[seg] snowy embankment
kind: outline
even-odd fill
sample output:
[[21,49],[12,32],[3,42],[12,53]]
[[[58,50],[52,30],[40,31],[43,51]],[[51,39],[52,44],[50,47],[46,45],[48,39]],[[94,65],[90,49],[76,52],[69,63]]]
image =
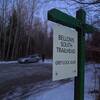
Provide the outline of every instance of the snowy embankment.
[[[51,90],[49,90],[40,94],[35,96],[33,95],[32,95],[25,99],[28,100],[74,100],[74,81],[72,82],[70,82],[56,88],[54,88]],[[94,71],[93,73],[94,69],[94,66],[98,68],[99,67],[100,69],[100,65],[99,64],[93,65],[95,64],[87,64],[86,66],[85,81],[85,89],[84,93],[85,91],[85,96],[84,100],[95,100],[95,96],[93,94],[89,93],[91,89],[96,88],[94,82],[95,80],[94,75]],[[96,86],[98,87],[98,82]]]
[[39,63],[48,63],[52,64],[53,60],[51,59],[45,59],[44,62],[41,60],[40,59]]
[[[33,88],[33,87],[29,85],[28,87],[29,87],[27,92],[24,96],[23,94],[24,100],[74,100],[74,78],[73,81],[67,83],[67,82],[63,84],[59,83],[58,81],[54,82],[49,81],[51,80],[47,81],[43,81],[39,83]],[[94,92],[93,91],[94,89],[98,89],[99,85],[98,83],[98,79],[95,78],[99,76],[100,78],[100,64],[86,64],[85,75],[85,90],[84,92],[85,96],[84,100],[95,100],[95,96],[94,93],[90,93],[92,92],[90,91]],[[5,98],[16,98],[16,97],[20,98],[21,97],[20,93],[21,95],[23,90],[24,92],[25,88],[24,90],[20,87],[18,88],[16,88],[15,92],[9,96],[5,96],[4,100],[8,100]],[[48,60],[43,61],[45,62],[40,61],[39,64],[46,63],[46,64],[48,63],[52,63],[52,60],[48,59]],[[13,62],[9,62],[10,63],[15,63]],[[8,62],[4,62],[7,64]],[[96,71],[96,76],[95,74]]]
[[74,85],[73,82],[69,82],[71,83],[67,83],[63,85],[53,89],[47,92],[47,91],[38,95],[34,96],[34,95],[29,96],[31,97],[26,98],[26,100],[75,100],[73,99],[74,91],[73,93],[74,89]]
[[0,61],[0,64],[10,64],[17,63],[17,61]]
[[[18,63],[17,59],[16,61],[0,61],[0,64],[9,64]],[[43,60],[41,60],[37,63],[52,63],[52,60],[50,59],[45,59],[44,62],[41,61]]]

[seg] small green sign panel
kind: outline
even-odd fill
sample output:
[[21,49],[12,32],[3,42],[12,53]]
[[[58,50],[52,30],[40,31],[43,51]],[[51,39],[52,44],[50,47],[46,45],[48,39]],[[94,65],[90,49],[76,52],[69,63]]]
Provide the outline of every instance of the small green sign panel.
[[78,53],[77,55],[78,49],[77,51],[78,47],[77,48],[78,40],[77,36],[78,38],[77,34],[78,36],[78,34],[76,30],[62,25],[61,24],[53,23],[52,21],[53,25],[53,81],[58,80],[64,79],[67,78],[71,78],[77,76],[77,57]]

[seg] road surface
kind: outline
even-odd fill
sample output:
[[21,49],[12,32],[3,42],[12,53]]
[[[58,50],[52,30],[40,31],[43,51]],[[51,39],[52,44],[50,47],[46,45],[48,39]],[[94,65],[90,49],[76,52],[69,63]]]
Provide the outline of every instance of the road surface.
[[51,71],[52,73],[52,64],[48,63],[50,64],[46,63],[38,63],[22,64],[15,63],[13,64],[0,64],[0,97],[2,97],[7,93],[15,88],[19,86],[23,87],[27,85],[28,84],[32,84],[34,86],[39,82],[47,80],[51,80],[52,75]]
[[[32,63],[24,64],[14,63],[11,63],[7,64],[0,64],[0,100],[24,100],[23,98],[25,98],[27,96],[31,95],[30,93],[36,94],[47,89],[51,89],[60,85],[69,81],[71,80],[68,80],[70,79],[61,81],[53,82],[52,81],[52,63]],[[6,99],[5,98],[6,96]]]

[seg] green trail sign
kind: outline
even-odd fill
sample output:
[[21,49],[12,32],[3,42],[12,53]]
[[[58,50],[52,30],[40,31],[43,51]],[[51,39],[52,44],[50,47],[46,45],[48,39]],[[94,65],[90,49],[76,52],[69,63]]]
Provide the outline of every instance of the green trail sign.
[[86,24],[86,13],[83,9],[79,9],[76,13],[76,18],[73,17],[68,15],[67,14],[60,11],[56,9],[51,9],[53,10],[48,11],[48,20],[52,21],[56,23],[58,23],[67,27],[73,28],[76,29],[77,33],[78,31],[78,71],[77,75],[79,76],[75,77],[75,86],[73,87],[75,87],[74,91],[75,89],[74,94],[74,100],[84,100],[84,67],[85,63],[84,65],[85,61],[85,39],[84,35],[85,37],[84,33],[87,32],[85,33],[90,33],[96,30],[95,29],[93,26],[92,26],[88,24]]
[[[88,33],[95,31],[95,28],[94,27],[90,25],[85,23],[83,24],[81,20],[82,19],[77,19],[69,15],[67,15],[67,14],[60,11],[56,9],[53,9],[49,11],[48,14],[48,20],[51,20],[52,21],[63,25],[66,26],[73,28],[77,29],[75,28],[81,28],[81,26],[84,26],[84,31]],[[80,13],[84,10],[82,9],[78,10],[80,11]],[[79,14],[79,16],[80,16],[80,15]]]

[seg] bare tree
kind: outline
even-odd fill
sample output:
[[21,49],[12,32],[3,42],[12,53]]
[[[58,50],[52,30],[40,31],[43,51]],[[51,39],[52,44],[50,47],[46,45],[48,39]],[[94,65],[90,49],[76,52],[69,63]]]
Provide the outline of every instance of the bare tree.
[[15,58],[16,58],[18,52],[17,51],[18,47],[18,43],[17,42],[19,39],[19,34],[20,36],[24,34],[21,33],[23,33],[24,23],[23,18],[24,20],[23,11],[23,7],[25,4],[24,0],[16,0],[16,4],[17,8],[16,11],[17,9],[17,29],[15,33],[14,39],[14,43],[12,51],[12,59]]
[[[31,4],[32,3],[31,7],[30,11],[31,9],[31,13],[29,17],[29,25],[32,26],[34,18],[35,9],[37,5],[37,0],[31,0],[33,1],[30,0]],[[28,39],[26,51],[26,56],[28,53],[30,40],[30,36],[28,34]],[[32,34],[32,33],[31,32],[31,34]]]
[[80,0],[72,0],[80,4],[89,4],[87,5],[99,4],[100,2],[99,0],[93,1],[91,2],[87,2],[83,0],[82,1]]
[[7,40],[6,42],[7,35],[6,37],[6,32],[7,18],[7,11],[9,3],[9,0],[0,0],[1,5],[0,3],[1,12],[0,10],[1,14],[2,20],[2,27],[3,41],[3,49],[2,58],[5,59],[6,51],[6,44]]
[[[8,49],[7,49],[7,55],[6,55],[6,58],[10,58],[11,55],[10,54],[11,51],[10,51],[11,49],[10,48],[11,48],[11,44],[12,44],[11,42],[12,42],[12,30],[13,30],[13,23],[14,23],[14,19],[13,18],[12,19],[10,18],[9,24],[12,24],[10,26],[8,26],[9,27],[9,30],[8,31],[11,31],[9,32],[9,36],[8,36]],[[15,10],[14,0],[13,0],[13,3],[12,3],[12,13],[14,13]],[[13,14],[12,14],[13,15]]]

